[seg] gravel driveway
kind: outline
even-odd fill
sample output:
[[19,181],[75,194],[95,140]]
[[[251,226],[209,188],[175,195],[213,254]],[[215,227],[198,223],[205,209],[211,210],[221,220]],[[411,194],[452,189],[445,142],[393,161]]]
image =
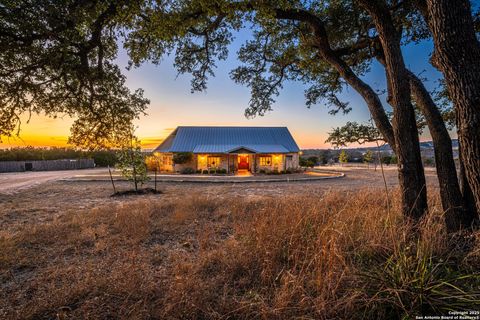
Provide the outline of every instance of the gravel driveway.
[[101,174],[106,172],[107,170],[103,168],[96,169],[73,170],[55,171],[27,172],[4,173],[0,173],[0,194],[12,194],[31,187],[48,182],[79,176],[94,174]]

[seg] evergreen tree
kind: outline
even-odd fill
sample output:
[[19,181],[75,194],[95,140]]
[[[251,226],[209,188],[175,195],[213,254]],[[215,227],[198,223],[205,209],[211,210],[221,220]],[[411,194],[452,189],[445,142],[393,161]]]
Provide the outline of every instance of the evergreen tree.
[[373,152],[370,150],[366,150],[368,151],[364,154],[363,159],[363,161],[365,164],[366,162],[369,169],[369,164],[373,161],[374,157]]
[[348,163],[349,159],[349,157],[346,151],[344,150],[342,150],[339,155],[339,161],[342,165],[342,167],[344,163]]

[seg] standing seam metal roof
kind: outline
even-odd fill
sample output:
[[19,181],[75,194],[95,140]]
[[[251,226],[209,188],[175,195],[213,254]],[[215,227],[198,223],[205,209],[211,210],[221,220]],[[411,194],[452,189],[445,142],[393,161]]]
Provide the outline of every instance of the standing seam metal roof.
[[198,127],[180,126],[158,147],[154,150],[158,152],[183,152],[206,153],[210,152],[225,153],[238,148],[243,147],[254,150],[258,153],[276,153],[299,152],[299,148],[290,133],[286,127]]

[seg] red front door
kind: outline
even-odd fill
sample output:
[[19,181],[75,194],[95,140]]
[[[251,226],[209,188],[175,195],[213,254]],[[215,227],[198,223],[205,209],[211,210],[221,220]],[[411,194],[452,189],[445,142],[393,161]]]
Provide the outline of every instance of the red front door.
[[239,158],[238,168],[239,170],[244,169],[249,169],[248,156],[238,156]]

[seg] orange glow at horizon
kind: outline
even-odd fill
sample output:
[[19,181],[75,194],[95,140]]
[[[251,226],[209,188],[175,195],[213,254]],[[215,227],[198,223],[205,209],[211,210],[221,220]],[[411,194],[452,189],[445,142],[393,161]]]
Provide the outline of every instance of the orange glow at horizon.
[[[7,138],[2,136],[2,143],[0,143],[0,149],[31,146],[36,147],[72,147],[68,143],[68,138],[73,119],[67,116],[63,116],[55,118],[50,118],[43,115],[32,115],[30,119],[26,116],[21,117],[22,122],[21,126],[20,137],[14,136]],[[152,149],[156,147],[174,130],[177,125],[242,125],[242,123],[234,122],[226,122],[221,124],[215,123],[208,123],[197,121],[193,123],[181,123],[175,124],[175,119],[162,119],[165,121],[158,121],[156,114],[141,118],[137,123],[137,134],[141,142],[142,148],[147,149]],[[330,146],[323,143],[326,138],[307,132],[297,132],[293,129],[289,128],[292,134],[301,148],[329,148]]]
[[[68,144],[68,138],[73,120],[66,116],[53,119],[45,116],[32,115],[30,121],[26,116],[22,118],[22,124],[19,138],[15,136],[8,138],[3,137],[3,141],[0,145],[0,149],[31,146],[36,147],[61,147],[72,146]],[[159,122],[160,116],[156,114],[141,118],[137,123],[137,135],[141,141],[142,148],[147,149],[154,149],[174,130],[177,125],[246,125],[240,122],[208,123],[198,121],[194,121],[187,123],[176,123],[176,119],[163,119]],[[318,130],[295,130],[298,128],[288,127],[291,133],[301,149],[332,149],[333,147],[329,144],[325,143],[326,135],[319,134]],[[370,147],[376,145],[373,143],[361,145],[355,144],[348,146],[349,148],[358,147]]]

